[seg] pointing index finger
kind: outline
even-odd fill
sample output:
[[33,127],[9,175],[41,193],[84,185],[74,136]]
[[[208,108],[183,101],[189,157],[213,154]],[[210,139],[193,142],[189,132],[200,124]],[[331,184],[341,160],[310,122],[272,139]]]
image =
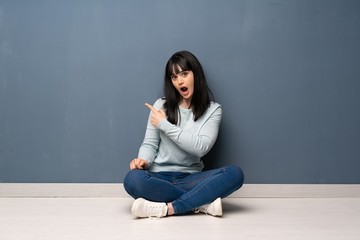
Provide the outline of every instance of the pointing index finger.
[[151,105],[147,103],[145,103],[146,108],[147,106],[154,114],[156,112],[155,108]]

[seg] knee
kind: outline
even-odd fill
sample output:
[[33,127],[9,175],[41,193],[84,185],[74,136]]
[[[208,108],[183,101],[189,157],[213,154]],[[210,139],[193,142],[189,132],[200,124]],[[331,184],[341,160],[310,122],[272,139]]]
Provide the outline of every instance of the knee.
[[133,174],[134,176],[133,171],[129,171],[126,175],[124,179],[124,182],[123,183],[125,188],[132,182]]
[[124,179],[123,185],[125,190],[131,195],[133,194],[134,190],[135,189],[137,188],[136,184],[142,181],[139,179],[141,179],[144,172],[143,170],[132,170],[128,172]]
[[238,190],[243,185],[244,181],[244,174],[241,168],[235,165],[229,165],[227,168],[228,173],[232,182],[236,187]]

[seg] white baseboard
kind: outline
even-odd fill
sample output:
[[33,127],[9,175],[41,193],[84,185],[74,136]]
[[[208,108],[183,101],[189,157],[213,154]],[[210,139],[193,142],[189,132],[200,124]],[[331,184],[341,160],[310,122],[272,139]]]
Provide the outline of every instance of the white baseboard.
[[[0,197],[84,197],[125,198],[130,197],[125,191],[122,183],[111,184],[83,183],[0,183]],[[240,198],[244,197],[249,198],[360,198],[360,184],[245,184],[242,188],[228,197],[236,198]]]

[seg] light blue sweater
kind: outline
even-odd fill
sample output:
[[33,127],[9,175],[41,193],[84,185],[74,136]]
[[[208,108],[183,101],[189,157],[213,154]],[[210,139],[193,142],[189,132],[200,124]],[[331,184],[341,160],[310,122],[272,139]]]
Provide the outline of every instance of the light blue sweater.
[[[149,163],[149,171],[156,172],[164,171],[181,172],[187,172],[192,173],[201,171],[204,166],[200,158],[210,151],[216,140],[222,115],[221,105],[211,102],[210,106],[204,114],[194,122],[192,110],[179,107],[181,117],[179,125],[175,125],[164,119],[160,123],[157,128],[151,124],[150,119],[152,113],[150,112],[144,139],[139,151],[138,157],[148,161]],[[165,100],[159,98],[153,105],[157,110],[163,107]]]

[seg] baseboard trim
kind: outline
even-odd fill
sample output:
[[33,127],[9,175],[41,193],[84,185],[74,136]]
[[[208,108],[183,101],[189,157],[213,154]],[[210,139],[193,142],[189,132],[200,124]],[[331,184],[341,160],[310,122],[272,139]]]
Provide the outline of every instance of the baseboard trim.
[[[45,197],[51,198],[52,197],[77,197],[91,197],[95,198],[99,197],[108,198],[126,198],[130,197],[124,189],[122,183],[109,184],[87,183],[0,183],[0,197],[28,198]],[[245,184],[241,189],[228,196],[234,198],[320,198],[360,198],[360,184]]]

